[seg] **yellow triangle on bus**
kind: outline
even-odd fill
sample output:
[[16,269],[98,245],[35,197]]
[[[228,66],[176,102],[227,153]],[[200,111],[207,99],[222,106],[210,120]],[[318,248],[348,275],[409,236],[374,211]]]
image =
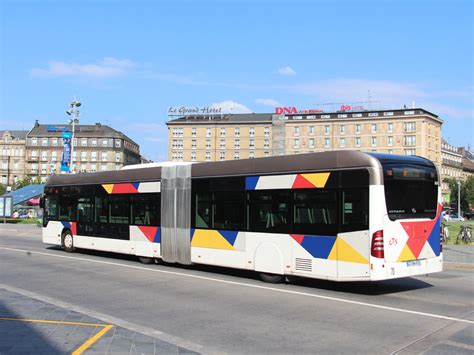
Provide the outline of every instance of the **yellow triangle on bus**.
[[102,187],[106,190],[108,194],[111,194],[114,186],[114,184],[102,184]]
[[336,260],[357,263],[368,264],[368,260],[353,248],[345,241],[339,236],[336,241],[335,246],[333,247],[328,259],[332,260]]
[[302,177],[307,180],[316,187],[319,188],[325,187],[325,186],[330,175],[330,173],[312,173],[308,174],[301,174]]
[[400,262],[402,261],[415,260],[416,258],[413,253],[410,249],[406,243],[397,261]]
[[192,239],[191,246],[194,247],[210,248],[219,249],[236,250],[218,231],[214,230],[203,230],[195,229]]

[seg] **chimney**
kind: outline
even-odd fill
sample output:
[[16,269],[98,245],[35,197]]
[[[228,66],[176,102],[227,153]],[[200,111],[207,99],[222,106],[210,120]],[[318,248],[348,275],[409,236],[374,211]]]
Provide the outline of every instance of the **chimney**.
[[39,126],[39,120],[35,120],[35,122],[34,126],[37,127]]

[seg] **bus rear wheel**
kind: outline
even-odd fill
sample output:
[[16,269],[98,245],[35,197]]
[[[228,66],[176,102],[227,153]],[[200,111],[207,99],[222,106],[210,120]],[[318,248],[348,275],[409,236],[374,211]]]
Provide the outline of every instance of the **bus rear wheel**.
[[155,263],[155,259],[150,257],[146,257],[140,256],[138,258],[141,263],[144,264],[151,264]]
[[75,249],[73,245],[73,236],[71,232],[72,231],[67,230],[63,233],[62,238],[62,244],[66,252],[71,253],[75,251]]
[[267,283],[271,283],[275,284],[280,283],[283,281],[284,277],[284,275],[273,274],[269,273],[264,273],[260,272],[259,275],[262,281],[266,282]]

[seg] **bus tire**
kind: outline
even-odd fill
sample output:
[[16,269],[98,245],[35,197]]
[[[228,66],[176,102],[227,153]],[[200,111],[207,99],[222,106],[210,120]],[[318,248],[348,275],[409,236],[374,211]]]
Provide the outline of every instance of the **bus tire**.
[[75,249],[73,243],[73,236],[71,231],[69,230],[65,230],[62,235],[62,245],[65,251],[69,253],[71,253],[75,251]]
[[148,257],[139,256],[138,258],[140,262],[140,263],[145,264],[154,264],[155,262],[154,258]]
[[275,274],[267,273],[260,272],[259,275],[262,281],[269,283],[275,284],[280,283],[283,281],[284,277],[284,275]]

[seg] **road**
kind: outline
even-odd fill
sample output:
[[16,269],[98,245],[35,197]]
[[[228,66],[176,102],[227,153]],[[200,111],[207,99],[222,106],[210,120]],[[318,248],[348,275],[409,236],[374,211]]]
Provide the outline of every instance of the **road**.
[[142,265],[132,258],[118,255],[85,251],[69,254],[57,248],[41,244],[39,233],[21,232],[6,228],[0,229],[0,287],[9,290],[77,310],[92,317],[149,335],[154,334],[161,338],[192,350],[205,353],[407,353],[474,353],[474,279],[472,271],[452,270],[438,274],[373,283],[337,283],[314,280],[292,280],[290,284],[273,285],[262,283],[251,273],[220,268],[200,267],[175,267],[160,265]]

